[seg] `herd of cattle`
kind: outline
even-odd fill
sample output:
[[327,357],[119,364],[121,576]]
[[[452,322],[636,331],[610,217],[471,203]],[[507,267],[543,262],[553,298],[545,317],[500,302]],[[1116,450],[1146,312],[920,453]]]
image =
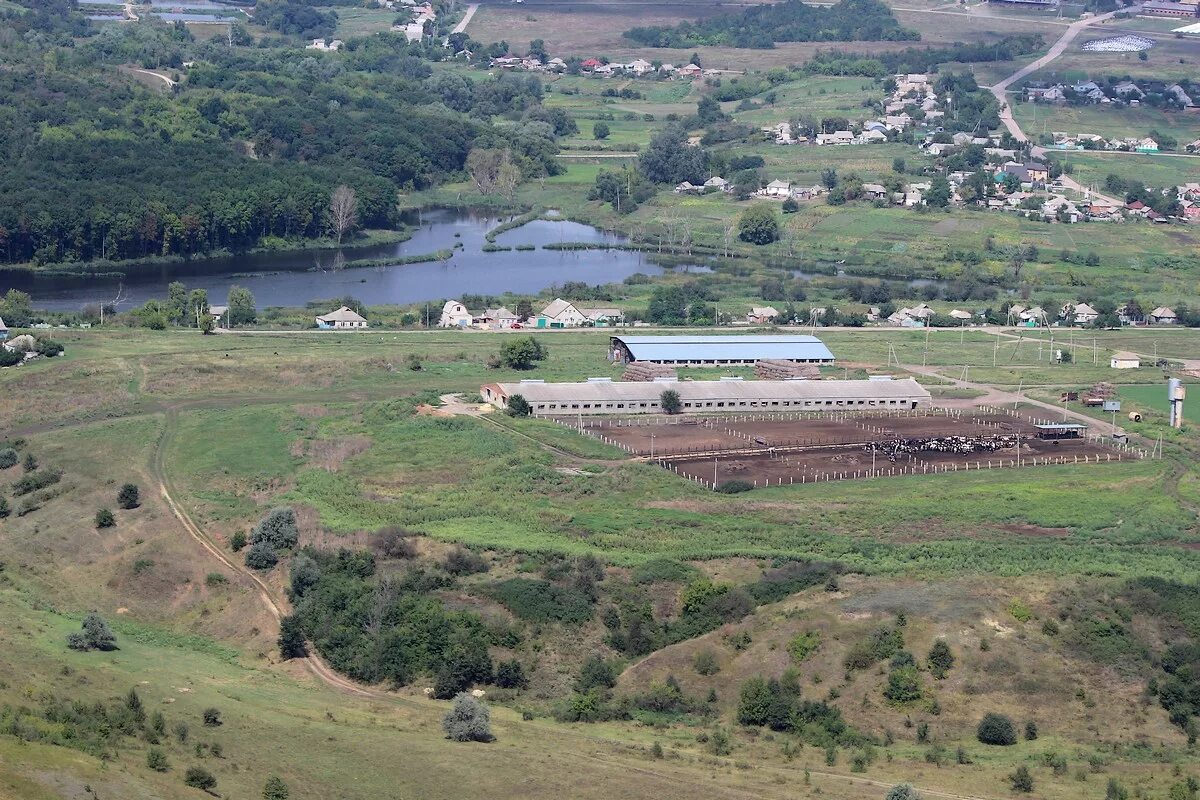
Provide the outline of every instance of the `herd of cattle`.
[[885,456],[894,461],[896,457],[924,452],[960,454],[990,453],[1017,447],[1020,439],[1015,435],[1000,435],[996,436],[951,436],[927,438],[900,438],[868,443],[863,448],[868,452],[872,451]]

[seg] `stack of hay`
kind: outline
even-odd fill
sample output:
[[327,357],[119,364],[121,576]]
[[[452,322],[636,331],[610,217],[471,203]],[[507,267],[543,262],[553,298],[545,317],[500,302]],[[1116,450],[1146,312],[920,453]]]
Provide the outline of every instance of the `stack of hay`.
[[797,363],[785,360],[771,359],[765,359],[755,362],[755,377],[761,380],[775,380],[804,379],[819,380],[821,376],[818,367],[812,364]]
[[628,365],[622,377],[623,382],[651,382],[659,378],[676,378],[677,374],[675,368],[669,365],[643,362],[634,362]]

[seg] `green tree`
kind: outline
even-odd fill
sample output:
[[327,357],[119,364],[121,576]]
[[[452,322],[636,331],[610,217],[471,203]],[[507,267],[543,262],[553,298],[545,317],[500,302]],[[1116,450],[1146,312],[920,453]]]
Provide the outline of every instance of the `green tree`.
[[650,145],[639,155],[638,170],[652,183],[677,184],[685,180],[698,185],[706,181],[708,156],[702,148],[689,146],[687,130],[677,125],[671,125],[651,138]]
[[932,207],[943,208],[949,205],[952,192],[949,182],[943,175],[937,175],[932,178],[930,188],[925,194],[924,198],[927,205]]
[[935,641],[930,650],[927,659],[931,673],[938,679],[943,679],[953,666],[955,659],[946,641],[940,638]]
[[137,485],[132,483],[125,483],[118,492],[117,501],[119,508],[128,510],[137,508],[140,504],[139,489]]
[[262,794],[263,800],[288,800],[289,796],[289,791],[287,785],[279,776],[271,775],[266,780]]
[[596,140],[603,140],[608,138],[610,134],[610,128],[605,121],[597,121],[593,126],[593,135]]
[[228,323],[230,327],[252,324],[256,321],[257,316],[254,297],[249,289],[235,285],[230,287],[228,295]]
[[737,717],[739,724],[753,726],[762,726],[767,724],[773,698],[767,681],[762,676],[756,676],[747,680],[741,687]]
[[1034,788],[1034,784],[1032,776],[1028,768],[1024,765],[1020,765],[1009,777],[1009,779],[1012,789],[1017,792],[1028,793],[1032,792]]
[[532,302],[527,298],[523,298],[517,302],[515,312],[518,318],[518,321],[523,323],[533,315],[533,309]]
[[669,414],[678,414],[682,407],[682,402],[678,391],[671,389],[665,389],[660,395],[660,406],[663,412]]
[[254,543],[250,546],[245,557],[245,563],[247,567],[257,570],[264,570],[273,568],[278,562],[278,554],[274,546],[269,541],[263,540]]
[[443,717],[443,727],[448,739],[459,742],[486,742],[492,740],[489,709],[480,701],[468,693],[460,693],[454,699],[452,709]]
[[914,702],[920,699],[922,695],[922,691],[919,674],[915,666],[905,666],[889,671],[888,682],[884,692],[886,698],[896,703],[907,703]]
[[19,461],[19,456],[16,450],[10,447],[0,449],[0,469],[8,469],[16,465]]
[[244,532],[239,530],[233,533],[230,539],[230,546],[233,552],[238,552],[246,546],[247,542],[247,538]]
[[1039,733],[1038,726],[1034,720],[1028,720],[1024,727],[1024,738],[1028,741],[1033,741],[1038,739]]
[[885,800],[921,800],[921,796],[911,784],[903,783],[892,787],[886,795]]
[[982,719],[977,728],[977,738],[981,743],[993,745],[1007,746],[1016,744],[1017,740],[1016,728],[1010,717],[989,711]]
[[708,649],[704,649],[697,653],[694,660],[694,669],[699,675],[710,676],[717,673],[720,669],[713,651]]
[[11,510],[7,498],[0,497],[0,518],[6,518],[11,515]]
[[506,412],[509,416],[518,417],[529,416],[532,412],[532,407],[522,394],[513,394],[508,399],[506,406]]
[[29,327],[34,321],[31,296],[27,293],[11,288],[0,301],[0,315],[10,327],[17,328]]
[[164,752],[157,748],[152,748],[147,751],[146,759],[147,767],[154,771],[162,773],[169,771],[169,762]]
[[294,614],[281,618],[280,631],[278,639],[278,645],[281,657],[284,659],[303,658],[307,656],[307,650],[306,639],[300,618]]
[[187,318],[188,296],[185,284],[176,281],[168,284],[167,312],[172,323],[178,325],[187,324]]
[[508,339],[501,346],[500,355],[502,363],[513,369],[529,369],[547,357],[548,351],[540,341],[532,336]]
[[32,452],[26,454],[23,464],[23,470],[28,473],[36,470],[39,466],[38,461]]
[[827,168],[822,170],[821,175],[821,183],[826,189],[831,190],[837,187],[838,183],[838,178],[836,169],[832,168]]
[[744,211],[739,219],[739,239],[758,245],[766,245],[778,240],[780,231],[779,223],[773,208],[765,204],[756,204]]
[[250,537],[251,544],[265,541],[278,550],[285,550],[295,547],[298,542],[299,534],[295,513],[291,507],[281,506],[273,509],[258,523],[252,531]]
[[210,791],[216,787],[217,783],[215,776],[205,768],[197,766],[193,766],[188,768],[185,774],[184,782],[187,786],[204,790],[205,791]]
[[187,296],[186,324],[200,329],[205,318],[211,319],[207,289],[192,289]]
[[115,526],[115,518],[113,513],[110,509],[102,508],[96,512],[94,523],[97,529],[103,529]]

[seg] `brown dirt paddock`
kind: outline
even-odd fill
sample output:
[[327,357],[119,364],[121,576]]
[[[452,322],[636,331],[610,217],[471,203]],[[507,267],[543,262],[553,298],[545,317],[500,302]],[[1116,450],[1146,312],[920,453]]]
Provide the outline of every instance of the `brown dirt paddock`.
[[[884,439],[947,436],[977,436],[1014,434],[1033,435],[1032,420],[1003,411],[949,412],[943,409],[919,409],[914,412],[806,412],[634,418],[593,418],[583,420],[583,431],[640,456],[651,455],[653,435],[653,455],[663,457],[760,447],[843,445]],[[564,420],[574,428],[578,420]]]
[[894,462],[877,455],[873,468],[871,453],[855,447],[826,447],[774,456],[768,454],[696,459],[676,459],[663,464],[677,473],[711,487],[715,474],[717,486],[732,480],[742,480],[758,487],[814,482],[1015,467],[1070,463],[1117,461],[1138,457],[1104,445],[1080,440],[1053,442],[1035,440],[1030,444],[1022,444],[1019,459],[1015,448],[989,453],[962,455],[930,452],[901,457]]
[[[764,413],[674,417],[594,418],[582,420],[583,432],[643,457],[651,455],[666,468],[709,486],[741,479],[757,486],[1064,463],[1128,460],[1138,455],[1095,440],[1044,441],[1034,437],[1036,420],[1024,413],[988,408],[966,411],[932,408],[911,411],[872,411]],[[867,443],[952,436],[983,437],[1010,436],[1021,435],[1020,454],[1014,445],[992,453],[921,452],[890,457],[866,449]],[[573,428],[581,421],[576,418],[562,421]]]

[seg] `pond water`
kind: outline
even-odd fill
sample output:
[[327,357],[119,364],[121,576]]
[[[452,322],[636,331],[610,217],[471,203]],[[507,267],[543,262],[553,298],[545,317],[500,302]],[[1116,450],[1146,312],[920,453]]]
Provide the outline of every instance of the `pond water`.
[[339,255],[346,261],[432,253],[462,245],[447,262],[337,269],[338,252],[309,250],[239,256],[182,263],[122,266],[124,278],[39,276],[26,270],[0,270],[0,293],[12,287],[31,293],[35,307],[51,310],[77,310],[90,303],[111,302],[123,286],[122,311],[153,298],[165,298],[169,282],[179,280],[191,288],[206,289],[212,304],[223,304],[232,284],[251,289],[259,306],[301,306],[310,301],[352,295],[369,304],[403,304],[470,294],[533,293],[573,280],[594,284],[619,282],[636,273],[661,274],[664,268],[650,263],[646,253],[622,250],[545,251],[541,245],[564,242],[621,244],[626,238],[567,220],[537,220],[498,235],[497,245],[536,245],[538,250],[483,252],[486,231],[511,218],[479,212],[439,209],[412,214],[405,220],[415,228],[409,241],[396,244],[343,248]]

